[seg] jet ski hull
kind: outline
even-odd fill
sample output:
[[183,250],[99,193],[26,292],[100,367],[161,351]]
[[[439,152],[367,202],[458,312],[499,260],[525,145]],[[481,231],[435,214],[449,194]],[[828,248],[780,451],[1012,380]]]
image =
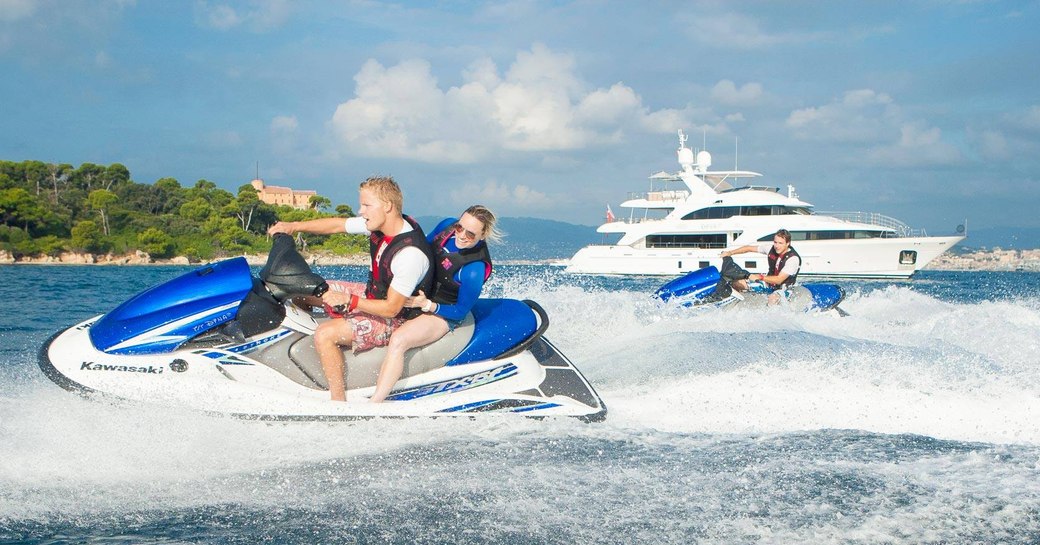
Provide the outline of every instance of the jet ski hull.
[[[571,416],[593,421],[604,419],[607,410],[590,384],[565,356],[543,336],[536,339],[527,349],[511,356],[451,366],[442,366],[401,379],[386,403],[373,404],[366,401],[375,388],[366,385],[348,390],[348,403],[329,401],[327,391],[319,386],[302,384],[260,359],[225,348],[199,348],[173,351],[162,355],[137,355],[111,354],[95,349],[88,332],[100,315],[56,334],[40,350],[39,364],[50,380],[72,392],[163,405],[189,407],[207,412],[267,420],[344,420],[373,417],[461,416],[479,413],[512,413],[533,416]],[[267,337],[279,337],[270,343],[287,342],[295,335],[290,329],[272,331]]]
[[[759,283],[752,282],[749,292],[739,293],[733,291],[722,297],[713,296],[721,278],[717,267],[711,266],[688,273],[665,284],[655,292],[655,296],[664,301],[673,301],[684,307],[706,309],[728,307],[739,304],[745,308],[765,306],[769,290]],[[804,283],[790,287],[785,302],[790,308],[807,311],[823,311],[837,308],[846,295],[844,291],[839,285],[823,283]]]
[[332,319],[321,308],[310,306],[329,285],[312,271],[296,250],[290,236],[277,235],[267,264],[255,278],[242,257],[207,265],[139,293],[108,313],[86,320],[52,336],[40,350],[39,365],[50,379],[69,390],[141,402],[188,407],[209,412],[271,420],[327,420],[390,416],[453,416],[480,413],[509,413],[533,416],[567,416],[596,421],[605,417],[606,406],[579,370],[543,334],[549,325],[548,316],[536,302],[507,299],[479,299],[465,320],[437,342],[406,352],[403,374],[383,404],[369,403],[386,349],[381,347],[356,354],[344,351],[347,402],[332,402],[312,336],[322,321]]

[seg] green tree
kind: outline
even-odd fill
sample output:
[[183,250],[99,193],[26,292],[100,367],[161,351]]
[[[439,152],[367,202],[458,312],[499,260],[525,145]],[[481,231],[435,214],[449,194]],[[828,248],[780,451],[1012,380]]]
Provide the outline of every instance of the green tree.
[[352,207],[346,204],[340,204],[335,207],[335,211],[337,215],[345,217],[354,217],[355,215],[352,209]]
[[80,167],[71,172],[70,177],[70,184],[89,193],[103,183],[105,173],[107,169],[105,167],[91,163],[82,163]]
[[42,207],[39,202],[30,192],[23,188],[18,187],[0,190],[0,220],[5,225],[18,225],[28,232],[31,224],[35,222],[43,213]]
[[130,182],[130,174],[128,169],[123,165],[119,163],[115,163],[105,168],[102,173],[100,182],[103,184],[103,188],[107,190],[113,190],[113,187],[124,185]]
[[239,187],[237,197],[225,206],[225,212],[230,214],[238,219],[243,230],[249,231],[255,211],[259,208],[262,203],[259,199],[257,190],[250,184],[245,184]]
[[233,218],[221,218],[214,222],[212,218],[207,224],[208,228],[214,231],[215,241],[219,244],[220,248],[227,252],[238,253],[248,250],[253,241],[251,236],[248,232],[241,228],[237,221]]
[[91,220],[84,220],[79,222],[72,228],[70,245],[74,249],[91,252],[97,252],[103,250],[102,234],[96,223]]
[[192,221],[199,222],[203,222],[213,215],[213,209],[209,202],[203,198],[199,197],[182,204],[179,210],[179,214],[183,217]]
[[54,235],[45,235],[45,236],[34,239],[38,252],[51,256],[56,256],[67,249],[67,241],[60,238]]
[[23,161],[25,179],[27,184],[35,188],[35,194],[38,198],[44,190],[47,184],[49,172],[48,165],[40,161]]
[[331,200],[326,197],[318,195],[312,195],[309,199],[309,204],[312,209],[321,210],[326,210],[331,207]]
[[46,178],[49,182],[53,191],[52,196],[54,204],[61,202],[62,191],[67,188],[73,169],[72,165],[68,164],[46,164]]
[[111,234],[110,230],[108,210],[118,201],[118,196],[114,193],[105,189],[97,189],[89,193],[88,198],[89,205],[91,209],[98,211],[102,221],[102,227],[104,235],[107,236]]
[[141,249],[153,257],[162,258],[171,257],[174,247],[173,239],[167,233],[155,228],[149,228],[142,232],[137,237],[137,241],[141,245]]

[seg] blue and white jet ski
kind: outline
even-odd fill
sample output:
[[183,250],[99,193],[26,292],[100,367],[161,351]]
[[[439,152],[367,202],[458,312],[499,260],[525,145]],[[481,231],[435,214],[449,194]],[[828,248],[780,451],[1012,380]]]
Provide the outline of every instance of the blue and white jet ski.
[[48,378],[71,391],[145,402],[190,407],[210,412],[270,420],[330,420],[388,416],[398,417],[468,415],[479,413],[515,413],[530,416],[568,416],[600,421],[606,414],[605,404],[579,370],[543,335],[549,324],[545,311],[533,301],[481,298],[462,324],[436,343],[407,352],[404,375],[383,404],[368,403],[386,349],[374,349],[356,355],[346,350],[347,403],[331,401],[311,336],[321,321],[330,319],[320,307],[304,304],[305,296],[321,295],[328,283],[312,272],[288,235],[277,235],[266,266],[254,277],[244,257],[234,258],[203,267],[142,292],[106,314],[86,320],[54,335],[40,350],[39,363]]
[[[716,267],[710,266],[686,274],[663,285],[655,292],[655,296],[663,301],[673,301],[682,306],[699,309],[710,309],[734,306],[739,303],[743,308],[754,307],[765,307],[768,303],[768,295],[773,292],[764,282],[749,282],[747,291],[740,293],[730,288]],[[838,306],[846,296],[844,291],[839,285],[823,283],[807,283],[791,286],[787,291],[787,297],[781,299],[781,303],[793,309],[808,311],[824,311],[834,309],[842,315],[847,314]]]

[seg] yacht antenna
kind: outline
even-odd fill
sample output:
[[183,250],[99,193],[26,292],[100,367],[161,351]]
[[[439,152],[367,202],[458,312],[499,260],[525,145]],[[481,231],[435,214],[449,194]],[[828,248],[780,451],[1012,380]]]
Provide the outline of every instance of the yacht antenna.
[[738,166],[739,148],[739,136],[735,136],[735,145],[734,168],[735,171],[739,170]]

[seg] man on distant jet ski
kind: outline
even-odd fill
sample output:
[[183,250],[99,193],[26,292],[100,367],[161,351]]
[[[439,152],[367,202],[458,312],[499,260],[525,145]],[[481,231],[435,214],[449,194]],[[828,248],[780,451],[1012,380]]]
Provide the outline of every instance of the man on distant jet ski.
[[779,229],[774,236],[772,244],[764,243],[743,246],[733,250],[726,250],[720,254],[724,258],[743,253],[755,252],[767,255],[769,274],[751,274],[744,278],[732,280],[731,286],[739,292],[746,291],[749,287],[747,282],[753,280],[762,281],[772,292],[769,297],[769,305],[777,304],[782,296],[786,296],[786,289],[795,284],[801,263],[800,256],[791,245],[791,233],[785,229]]
[[300,232],[320,234],[348,233],[369,235],[371,264],[367,285],[353,282],[329,281],[330,289],[321,296],[326,305],[343,308],[343,318],[324,322],[315,330],[314,341],[329,387],[331,400],[345,401],[344,359],[341,346],[351,346],[355,353],[388,344],[391,334],[407,320],[421,315],[421,310],[405,307],[408,297],[432,291],[434,275],[431,270],[431,248],[419,224],[409,217],[402,214],[403,196],[399,186],[391,177],[370,177],[359,186],[360,199],[359,216],[352,218],[324,218],[299,222],[278,222],[269,228],[268,234],[285,233],[290,235]]
[[416,296],[407,299],[406,306],[421,309],[424,314],[406,322],[393,332],[377,379],[375,391],[369,401],[376,403],[383,402],[402,375],[406,350],[435,342],[457,327],[471,310],[492,270],[492,262],[485,240],[497,240],[500,236],[495,228],[496,218],[490,210],[481,205],[473,205],[465,210],[459,218],[447,218],[434,228],[428,238],[434,253],[435,291],[428,295],[421,289]]

